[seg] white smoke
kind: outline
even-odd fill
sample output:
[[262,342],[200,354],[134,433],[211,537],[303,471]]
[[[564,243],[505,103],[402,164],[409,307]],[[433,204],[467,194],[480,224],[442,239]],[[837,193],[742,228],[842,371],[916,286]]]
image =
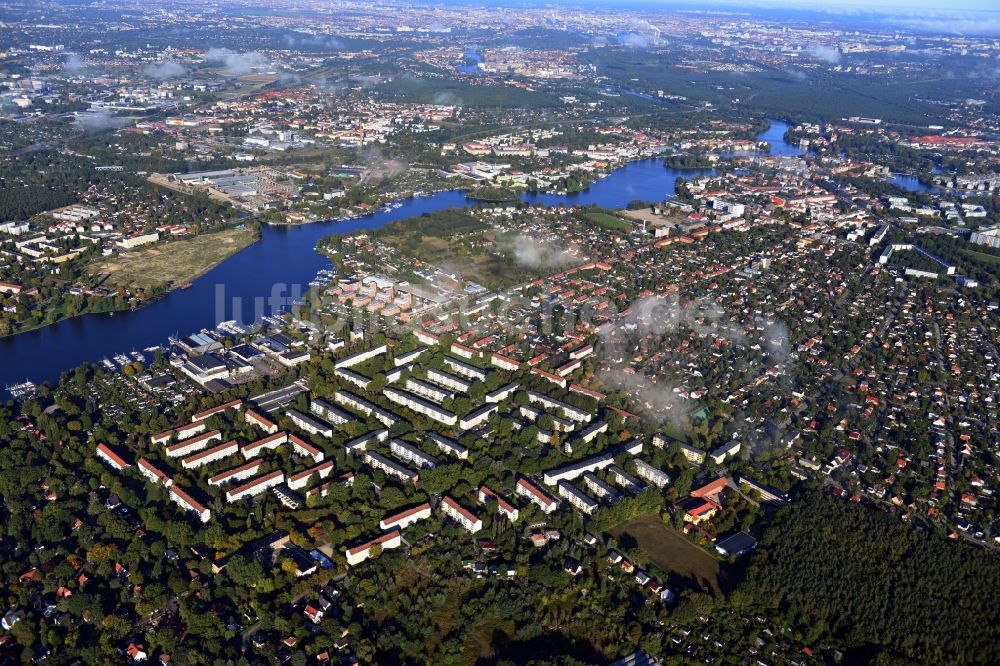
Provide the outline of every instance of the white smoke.
[[235,52],[227,48],[210,48],[204,55],[204,62],[221,63],[225,72],[232,76],[239,76],[247,74],[256,69],[266,69],[272,67],[271,63],[264,55],[257,51],[242,53]]
[[67,73],[78,73],[86,69],[87,65],[80,56],[75,53],[68,53],[64,65],[64,71]]
[[177,62],[169,61],[165,61],[157,63],[152,63],[146,66],[143,70],[144,75],[155,80],[164,81],[184,76],[188,72],[185,68]]
[[368,151],[361,157],[367,167],[361,175],[359,183],[364,184],[376,183],[399,176],[408,171],[408,165],[401,160],[384,158],[380,150],[376,148]]
[[344,43],[339,39],[332,35],[317,35],[293,32],[283,35],[282,40],[289,48],[294,50],[309,49],[318,49],[334,51],[339,51],[344,49]]
[[501,248],[513,255],[513,259],[517,264],[534,269],[557,269],[572,265],[581,263],[582,260],[576,248],[569,248],[553,241],[543,240],[522,234],[518,234],[500,243]]
[[841,54],[838,48],[834,46],[820,45],[810,45],[804,50],[808,55],[816,59],[832,65],[838,64],[841,59]]
[[619,36],[619,42],[624,46],[637,49],[647,49],[653,46],[653,42],[652,39],[644,35],[636,33],[627,33]]
[[80,129],[87,132],[97,132],[112,129],[116,129],[131,125],[131,121],[126,118],[115,117],[106,111],[94,111],[92,112],[80,113],[75,116],[75,125]]

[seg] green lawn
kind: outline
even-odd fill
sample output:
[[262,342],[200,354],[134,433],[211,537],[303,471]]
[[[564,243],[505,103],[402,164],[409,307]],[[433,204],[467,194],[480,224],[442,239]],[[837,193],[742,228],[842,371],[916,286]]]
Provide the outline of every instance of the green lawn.
[[666,524],[658,516],[644,515],[614,529],[612,533],[621,541],[621,535],[626,534],[634,539],[653,565],[673,575],[671,582],[676,585],[678,579],[693,588],[716,593],[721,593],[719,581],[720,569],[719,561]]
[[625,220],[619,217],[605,213],[599,212],[583,213],[582,218],[587,221],[597,224],[609,229],[619,231],[628,232],[632,230],[632,224]]

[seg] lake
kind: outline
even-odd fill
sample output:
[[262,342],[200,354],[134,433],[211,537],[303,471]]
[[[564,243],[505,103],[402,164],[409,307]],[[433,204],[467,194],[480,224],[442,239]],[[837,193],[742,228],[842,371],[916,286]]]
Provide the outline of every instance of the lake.
[[[276,295],[275,303],[295,293],[304,293],[319,270],[330,267],[327,259],[315,251],[315,243],[326,235],[377,228],[394,221],[445,208],[469,205],[464,193],[449,191],[403,201],[397,209],[343,222],[332,221],[298,226],[263,226],[261,239],[194,281],[190,288],[177,290],[139,310],[109,314],[85,315],[0,340],[0,396],[9,397],[3,387],[24,381],[55,382],[62,373],[86,362],[96,362],[119,353],[165,344],[168,336],[192,333],[230,319],[253,322],[260,303],[264,314],[270,314],[271,295]],[[543,205],[599,205],[609,208],[621,208],[634,199],[658,201],[672,196],[677,177],[690,178],[705,171],[666,169],[660,159],[631,162],[592,184],[588,190],[568,195],[541,194],[523,195],[522,201]],[[774,153],[795,149],[781,140],[787,125],[775,121],[760,138],[770,141]],[[234,308],[234,298],[242,307]]]

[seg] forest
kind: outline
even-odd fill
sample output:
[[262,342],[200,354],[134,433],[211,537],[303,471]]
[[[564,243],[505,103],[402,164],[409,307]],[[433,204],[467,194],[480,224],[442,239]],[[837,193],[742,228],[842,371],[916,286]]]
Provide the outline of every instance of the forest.
[[1000,658],[1000,601],[994,593],[1000,586],[1000,572],[992,553],[923,533],[881,512],[825,496],[809,494],[776,516],[751,564],[741,593],[785,615],[790,625],[807,634],[844,645],[848,662],[952,664],[997,663]]

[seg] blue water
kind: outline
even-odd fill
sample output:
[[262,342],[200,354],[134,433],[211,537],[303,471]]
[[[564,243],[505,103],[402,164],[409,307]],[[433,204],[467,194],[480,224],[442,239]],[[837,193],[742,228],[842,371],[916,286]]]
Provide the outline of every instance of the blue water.
[[929,186],[921,182],[916,176],[899,173],[893,173],[887,181],[892,184],[912,192],[926,193],[931,192],[939,192],[939,188],[933,186]]
[[[449,207],[469,205],[462,192],[445,192],[404,201],[398,209],[344,222],[328,222],[288,227],[263,227],[261,239],[193,282],[190,288],[176,291],[139,310],[113,314],[87,315],[0,340],[0,397],[8,397],[3,387],[29,379],[35,382],[56,381],[62,373],[86,362],[99,362],[103,357],[166,343],[166,338],[176,333],[183,336],[233,318],[247,323],[273,311],[270,305],[285,306],[289,298],[305,292],[318,271],[329,266],[329,262],[314,250],[317,240],[330,234],[377,228],[391,222]],[[659,201],[673,195],[677,177],[691,178],[703,171],[665,169],[661,160],[647,160],[626,165],[593,184],[588,190],[570,195],[535,194],[521,197],[525,202],[547,205],[576,205],[597,204],[610,208],[621,208],[634,199]],[[772,147],[781,144],[782,129]]]
[[465,56],[466,60],[473,61],[469,64],[460,65],[456,67],[456,71],[467,74],[476,74],[478,75],[484,73],[479,68],[479,66],[482,62],[482,58],[477,51],[468,51]]

